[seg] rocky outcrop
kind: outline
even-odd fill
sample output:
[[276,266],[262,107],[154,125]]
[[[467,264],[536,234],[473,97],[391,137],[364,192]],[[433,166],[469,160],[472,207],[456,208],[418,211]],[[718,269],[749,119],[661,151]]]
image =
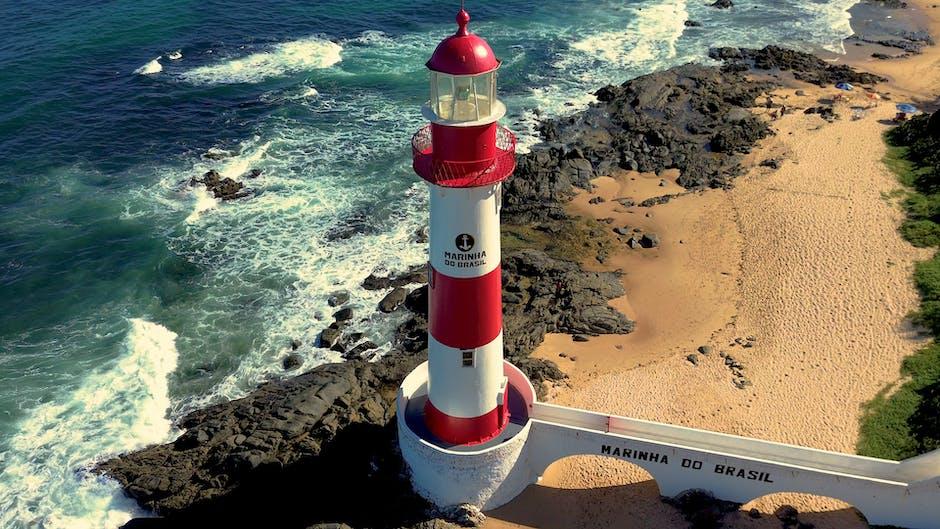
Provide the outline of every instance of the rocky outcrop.
[[599,101],[580,114],[544,123],[541,130],[545,142],[520,158],[515,176],[505,185],[504,214],[511,222],[528,223],[564,218],[562,205],[575,187],[587,188],[591,179],[620,169],[659,172],[669,169],[680,169],[679,184],[691,188],[729,186],[732,178],[740,172],[740,154],[749,151],[754,142],[770,134],[769,127],[748,111],[758,96],[774,86],[768,82],[749,81],[742,73],[689,64],[638,78],[617,86],[606,86],[595,92]]
[[752,69],[772,71],[790,72],[796,79],[821,86],[844,82],[859,84],[872,84],[885,81],[883,77],[865,72],[860,72],[846,65],[836,65],[828,63],[814,55],[776,46],[768,46],[760,50],[741,48],[716,48],[711,50],[709,54],[713,59],[725,61],[724,71],[746,71]]
[[202,185],[216,198],[225,201],[244,198],[252,194],[251,190],[245,189],[244,184],[228,177],[222,178],[220,173],[215,170],[211,170],[199,177],[194,177],[189,181],[190,186]]
[[[400,380],[426,356],[400,353],[374,363],[359,360],[322,366],[292,379],[267,383],[242,399],[213,406],[187,415],[178,425],[187,431],[174,442],[125,455],[100,464],[99,470],[117,479],[129,496],[164,519],[150,523],[150,527],[187,527],[201,524],[214,527],[306,527],[316,523],[341,522],[357,527],[405,527],[429,520],[427,503],[412,493],[399,456],[395,450],[394,400]],[[315,495],[316,508],[308,508]]]

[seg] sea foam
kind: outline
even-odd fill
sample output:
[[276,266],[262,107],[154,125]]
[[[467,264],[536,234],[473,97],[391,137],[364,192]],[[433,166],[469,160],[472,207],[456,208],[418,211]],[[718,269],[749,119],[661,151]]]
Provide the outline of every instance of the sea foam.
[[282,76],[293,72],[330,67],[340,62],[342,49],[339,44],[320,38],[312,37],[275,45],[270,51],[261,52],[215,64],[198,67],[183,73],[181,77],[186,82],[202,85],[248,83],[256,83],[268,78]]
[[10,441],[8,450],[0,458],[5,463],[0,478],[0,527],[35,527],[81,529],[118,527],[132,517],[142,514],[133,502],[122,495],[116,483],[86,471],[96,459],[168,440],[172,434],[171,424],[166,415],[170,405],[167,378],[177,366],[176,334],[157,324],[141,319],[131,319],[123,353],[114,365],[88,375],[78,389],[60,399],[34,408]]
[[150,75],[162,72],[163,68],[162,64],[159,61],[160,57],[157,57],[135,70],[134,73],[140,75]]

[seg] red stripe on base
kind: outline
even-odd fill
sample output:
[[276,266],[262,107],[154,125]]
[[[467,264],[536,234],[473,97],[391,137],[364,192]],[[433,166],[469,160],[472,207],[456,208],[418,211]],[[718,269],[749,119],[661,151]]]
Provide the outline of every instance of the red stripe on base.
[[471,278],[453,278],[440,273],[432,267],[432,278],[429,301],[429,331],[437,341],[447,346],[459,349],[476,348],[489,343],[496,338],[502,329],[501,272],[501,267],[497,266],[494,270],[482,276]]
[[452,417],[437,409],[429,399],[425,404],[425,424],[432,434],[438,439],[444,442],[457,445],[472,445],[484,443],[502,433],[509,421],[508,399],[505,399],[503,405],[497,407],[482,416],[471,418]]

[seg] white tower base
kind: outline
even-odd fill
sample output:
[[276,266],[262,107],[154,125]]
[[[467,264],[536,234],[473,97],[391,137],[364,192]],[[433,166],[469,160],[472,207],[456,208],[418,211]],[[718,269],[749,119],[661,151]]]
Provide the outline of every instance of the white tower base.
[[706,490],[719,499],[743,503],[776,492],[798,492],[840,499],[856,507],[871,524],[900,526],[915,529],[940,529],[940,450],[900,462],[836,453],[538,403],[528,378],[507,361],[505,372],[516,401],[516,412],[512,410],[514,426],[494,440],[479,446],[441,446],[422,432],[420,411],[426,398],[427,364],[422,364],[405,379],[398,394],[399,439],[403,456],[412,471],[412,482],[417,492],[439,507],[469,503],[488,511],[509,502],[530,484],[535,483],[549,465],[570,455],[602,455],[623,459],[640,466],[652,475],[664,496],[676,496],[687,490]]

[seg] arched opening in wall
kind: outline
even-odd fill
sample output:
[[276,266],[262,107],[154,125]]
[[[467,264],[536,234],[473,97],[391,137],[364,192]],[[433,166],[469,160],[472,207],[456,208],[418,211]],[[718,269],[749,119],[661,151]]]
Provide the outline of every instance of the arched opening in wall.
[[809,494],[788,492],[771,494],[757,498],[741,506],[740,509],[726,516],[724,526],[728,528],[771,528],[778,529],[783,524],[792,527],[815,527],[815,529],[867,529],[869,526],[863,514],[853,506],[839,499]]
[[530,486],[511,502],[488,513],[487,529],[527,528],[550,529],[660,529],[687,525],[678,511],[661,501],[659,487],[651,475],[642,468],[632,463],[612,457],[598,456],[571,456],[552,463],[546,470],[540,483]]

